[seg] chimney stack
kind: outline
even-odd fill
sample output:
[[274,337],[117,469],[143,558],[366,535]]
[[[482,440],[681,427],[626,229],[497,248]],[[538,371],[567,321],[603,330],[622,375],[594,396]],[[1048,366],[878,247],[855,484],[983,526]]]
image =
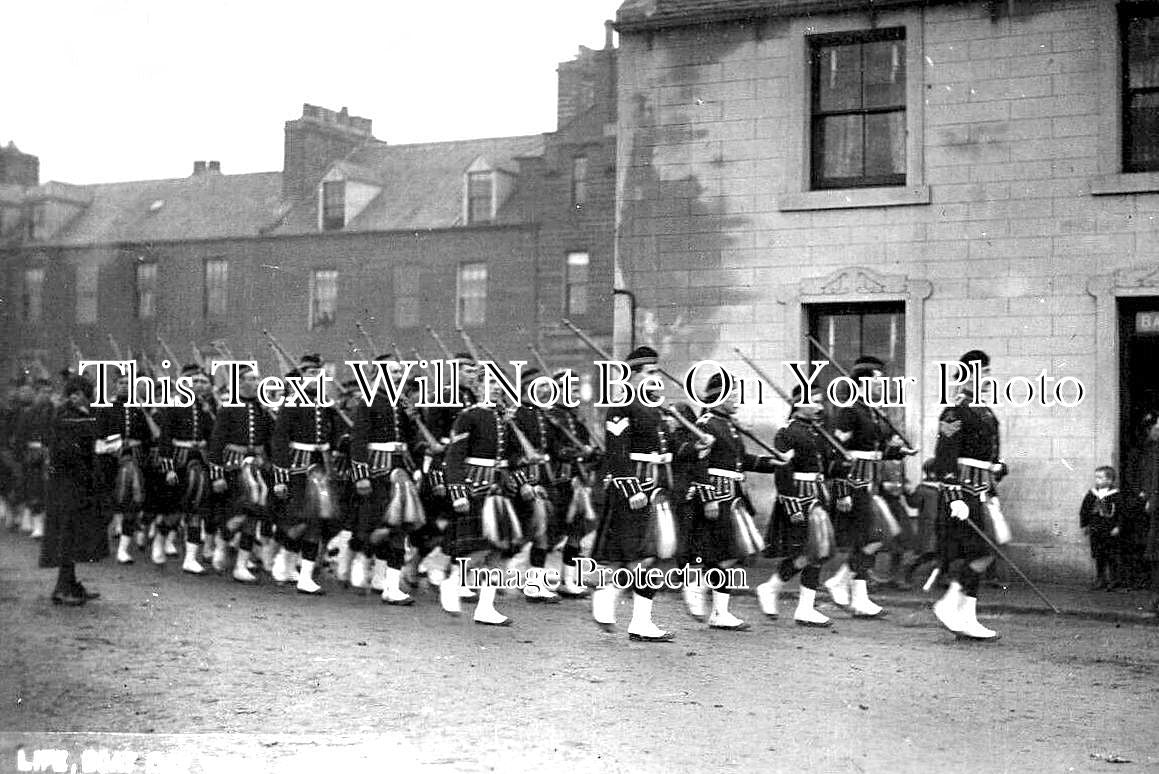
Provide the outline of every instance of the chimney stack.
[[613,49],[614,21],[612,20],[607,20],[604,22],[605,26],[605,44],[604,49],[609,50]]
[[213,160],[208,162],[208,167],[207,171],[210,173],[221,174],[221,165],[220,161]]
[[301,118],[285,122],[285,136],[283,174],[283,198],[290,202],[313,201],[315,187],[331,163],[346,156],[355,149],[374,140],[372,133],[372,120],[351,115],[346,107],[338,111],[304,103]]
[[194,176],[205,175],[207,167],[205,160],[199,160],[194,162],[193,173]]

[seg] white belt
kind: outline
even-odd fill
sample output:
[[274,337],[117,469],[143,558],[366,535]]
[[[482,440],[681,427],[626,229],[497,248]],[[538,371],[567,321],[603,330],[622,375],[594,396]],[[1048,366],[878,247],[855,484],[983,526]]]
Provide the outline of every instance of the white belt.
[[988,471],[990,470],[991,463],[973,458],[957,458],[957,464],[968,467]]
[[849,453],[850,457],[854,459],[876,461],[880,461],[882,458],[882,453],[879,451],[860,451],[850,450]]
[[254,451],[259,454],[262,453],[261,448],[256,446],[252,447],[246,445],[229,443],[224,447],[228,451],[243,454],[248,454]]
[[507,466],[507,460],[498,460],[487,458],[468,457],[464,460],[467,465],[479,467],[490,468],[498,467],[503,468]]
[[367,445],[368,450],[381,452],[396,453],[405,451],[405,444],[401,442],[372,442]]
[[290,442],[289,447],[294,450],[310,452],[322,452],[329,451],[330,448],[328,443],[311,444],[295,442]]
[[809,473],[803,472],[796,472],[792,474],[792,480],[806,482],[814,482],[823,480],[823,477],[821,473],[813,472]]
[[39,441],[30,441],[26,443],[26,447],[31,450],[39,450],[44,448],[43,442]]
[[175,440],[172,441],[173,446],[177,448],[194,449],[198,449],[205,448],[206,444],[205,440],[190,441],[192,440]]
[[745,478],[744,474],[736,471],[716,468],[708,468],[707,472],[709,476],[713,476],[720,477],[737,481],[743,481]]
[[672,453],[630,453],[629,458],[631,461],[657,464],[668,464],[672,462]]

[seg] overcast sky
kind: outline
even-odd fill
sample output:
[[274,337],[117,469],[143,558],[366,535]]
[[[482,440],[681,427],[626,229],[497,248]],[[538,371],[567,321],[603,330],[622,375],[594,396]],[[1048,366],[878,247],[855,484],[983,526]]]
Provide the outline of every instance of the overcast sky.
[[299,117],[304,102],[371,118],[376,138],[399,143],[544,132],[555,129],[556,65],[575,57],[579,46],[603,47],[605,19],[612,19],[621,0],[444,0],[438,3],[404,0],[318,0],[172,2],[168,0],[17,0],[4,8],[0,68],[4,82],[0,116],[0,140],[40,157],[41,179],[80,183],[180,177],[191,174],[194,159],[220,160],[225,173],[281,170],[284,121]]

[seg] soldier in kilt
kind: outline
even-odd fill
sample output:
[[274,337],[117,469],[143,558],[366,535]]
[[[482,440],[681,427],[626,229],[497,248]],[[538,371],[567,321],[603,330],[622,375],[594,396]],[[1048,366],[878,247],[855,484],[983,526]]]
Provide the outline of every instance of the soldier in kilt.
[[[643,397],[655,402],[656,394],[650,388],[645,396],[640,395],[641,383],[656,376],[658,356],[653,348],[642,346],[630,353],[626,362],[631,370],[630,384],[635,392],[634,401],[626,406],[610,408],[605,416],[607,477],[607,497],[593,552],[593,559],[600,563],[618,565],[639,574],[659,559],[667,559],[675,555],[679,541],[670,499],[673,483],[673,440],[668,420],[659,409],[645,404]],[[653,598],[657,589],[636,579],[633,583],[633,614],[628,629],[631,641],[664,642],[673,639],[672,633],[660,629],[652,620]],[[614,627],[619,588],[615,583],[601,583],[592,596],[593,619],[602,627],[609,630]],[[699,446],[696,453],[707,453],[707,446]]]
[[[835,603],[850,610],[854,617],[871,618],[884,616],[886,611],[868,597],[868,578],[877,554],[891,536],[884,527],[892,518],[892,513],[879,495],[882,461],[888,458],[895,459],[914,451],[902,448],[901,439],[892,433],[863,397],[852,405],[838,410],[834,433],[853,458],[844,477],[834,482],[836,507],[848,529],[851,546],[847,558],[838,571],[825,585]],[[883,391],[884,364],[877,358],[866,356],[858,359],[852,370],[853,379],[868,379],[869,399],[880,404]]]
[[52,401],[52,384],[48,379],[39,378],[34,381],[32,403],[21,413],[16,427],[14,443],[22,466],[21,484],[22,490],[21,499],[31,527],[29,536],[39,540],[44,534],[47,443],[56,409]]
[[523,370],[521,376],[522,404],[514,411],[514,422],[520,436],[519,442],[530,444],[511,471],[517,493],[514,502],[516,512],[519,517],[525,541],[530,543],[529,567],[523,587],[524,598],[530,603],[557,603],[561,597],[545,582],[545,570],[548,554],[562,539],[565,528],[566,511],[558,512],[548,490],[554,483],[553,469],[554,451],[561,446],[558,431],[548,420],[547,411],[531,403],[529,389],[531,382],[541,374],[538,368]]
[[158,445],[161,469],[165,472],[166,488],[159,493],[158,499],[155,541],[165,541],[170,532],[184,530],[185,541],[182,571],[201,576],[206,570],[196,558],[202,542],[202,529],[209,502],[206,450],[213,431],[214,415],[210,405],[211,382],[207,374],[196,364],[183,366],[181,375],[190,378],[195,398],[189,407],[170,406],[160,410],[158,415],[161,437]]
[[[959,391],[954,405],[945,408],[939,418],[939,430],[935,448],[935,471],[942,484],[942,552],[944,564],[952,570],[950,587],[934,606],[935,615],[944,626],[961,638],[984,641],[998,639],[999,635],[977,621],[977,598],[981,579],[995,558],[987,542],[978,532],[987,528],[989,507],[997,479],[1005,475],[1006,467],[1000,456],[999,429],[997,419],[987,406],[970,406],[974,398],[970,388],[966,386]],[[972,350],[961,357],[962,364],[976,363],[983,375],[989,374],[989,356],[979,350]]]
[[208,449],[211,482],[214,491],[218,533],[212,562],[216,572],[224,572],[228,564],[228,546],[238,535],[238,552],[232,572],[234,581],[250,584],[258,580],[248,567],[253,554],[258,525],[263,522],[268,524],[269,488],[267,479],[274,418],[258,399],[259,373],[248,366],[242,366],[236,406],[224,405],[219,409]]
[[703,411],[695,425],[714,440],[705,457],[697,459],[693,466],[686,498],[681,505],[689,514],[683,522],[688,524],[687,553],[706,570],[707,585],[712,589],[712,605],[707,624],[712,629],[743,631],[751,629],[750,625],[729,612],[730,597],[737,590],[727,583],[728,570],[760,551],[763,546],[753,520],[747,497],[742,488],[745,472],[772,473],[785,463],[771,456],[758,456],[747,452],[742,439],[731,419],[738,409],[734,395],[722,396],[725,381],[718,372],[709,379],[703,399],[705,403],[722,402]]
[[278,583],[289,582],[293,576],[292,565],[300,552],[301,565],[296,582],[297,593],[314,596],[324,595],[324,589],[313,579],[321,543],[326,529],[324,522],[335,518],[333,492],[331,488],[332,468],[331,453],[339,438],[341,420],[333,407],[321,407],[322,394],[319,378],[323,370],[321,356],[307,353],[300,361],[297,369],[303,387],[312,404],[292,405],[296,392],[287,391],[287,401],[279,411],[271,442],[274,470],[274,495],[285,502],[284,520],[278,525],[279,541],[283,546],[275,559],[271,574]]
[[[121,374],[116,381],[116,395],[109,406],[94,409],[98,436],[96,448],[100,473],[106,498],[105,503],[112,516],[118,541],[116,557],[120,564],[131,564],[134,560],[130,552],[135,535],[140,531],[143,544],[144,526],[143,516],[146,502],[145,463],[154,447],[154,436],[150,428],[150,420],[142,408],[127,405],[129,390],[129,377]],[[159,559],[164,562],[163,551]]]
[[[415,427],[404,408],[392,404],[386,390],[379,388],[369,405],[361,403],[355,412],[350,444],[354,483],[358,497],[355,526],[351,542],[356,561],[365,565],[367,554],[373,553],[375,561],[375,575],[380,577],[381,599],[385,605],[411,605],[414,599],[401,589],[402,572],[408,531],[423,526],[424,514],[414,483],[415,464],[414,459]],[[385,377],[397,383],[402,372],[402,366],[390,356],[382,355],[375,361],[384,364]]]
[[[552,518],[548,526],[548,550],[563,543],[561,555],[561,583],[557,592],[563,597],[579,598],[588,596],[588,589],[580,583],[576,561],[580,556],[584,539],[596,529],[598,519],[593,501],[593,488],[594,468],[599,462],[599,457],[592,440],[590,431],[571,408],[563,405],[561,400],[547,410],[546,418],[557,431],[550,465],[551,481],[547,489],[552,505]],[[570,370],[561,370],[552,375],[555,381],[563,387]]]
[[[454,423],[446,456],[446,481],[455,515],[447,531],[444,543],[452,560],[450,573],[440,586],[440,602],[446,612],[457,615],[461,610],[460,586],[470,583],[462,571],[471,565],[480,570],[502,569],[503,561],[522,545],[522,529],[510,497],[517,491],[509,471],[520,453],[510,431],[509,420],[513,411],[501,404],[502,397],[498,385],[492,382],[487,397],[491,405],[479,403],[463,411]],[[497,611],[494,604],[498,586],[489,575],[479,586],[478,600],[472,620],[483,625],[508,626],[512,620]]]
[[755,588],[762,613],[771,618],[778,618],[778,598],[782,588],[800,572],[801,578],[794,620],[798,625],[812,627],[830,627],[831,620],[816,610],[815,603],[822,565],[834,550],[833,528],[828,516],[829,496],[824,474],[832,464],[832,448],[818,430],[817,424],[824,421],[820,390],[811,389],[808,401],[802,400],[803,391],[799,384],[791,393],[794,403],[789,423],[778,431],[774,440],[774,448],[789,459],[788,465],[776,471],[777,496],[769,526],[771,544],[774,532],[781,536],[781,547],[785,556],[767,581]]

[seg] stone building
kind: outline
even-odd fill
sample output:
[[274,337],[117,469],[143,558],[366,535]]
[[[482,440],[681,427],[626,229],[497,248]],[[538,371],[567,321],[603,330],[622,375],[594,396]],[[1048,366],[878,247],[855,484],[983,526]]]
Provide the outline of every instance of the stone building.
[[[1004,385],[1017,376],[1075,377],[1087,388],[1078,407],[999,405],[1005,454],[1013,472],[1001,490],[1016,535],[1012,552],[1041,574],[1085,573],[1089,560],[1075,511],[1097,464],[1122,463],[1144,411],[1158,409],[1159,201],[1159,3],[1103,0],[1010,0],[1006,2],[844,2],[812,0],[629,0],[619,9],[616,279],[638,300],[638,324],[619,314],[616,335],[634,332],[661,345],[674,368],[713,357],[749,376],[731,350],[735,344],[793,384],[780,362],[818,356],[806,335],[814,334],[841,363],[869,353],[887,361],[891,373],[919,379],[904,415],[905,432],[930,455],[937,428],[938,379],[933,364],[979,347],[992,355],[994,376]],[[783,407],[774,403],[745,412],[765,427],[783,418]]]

